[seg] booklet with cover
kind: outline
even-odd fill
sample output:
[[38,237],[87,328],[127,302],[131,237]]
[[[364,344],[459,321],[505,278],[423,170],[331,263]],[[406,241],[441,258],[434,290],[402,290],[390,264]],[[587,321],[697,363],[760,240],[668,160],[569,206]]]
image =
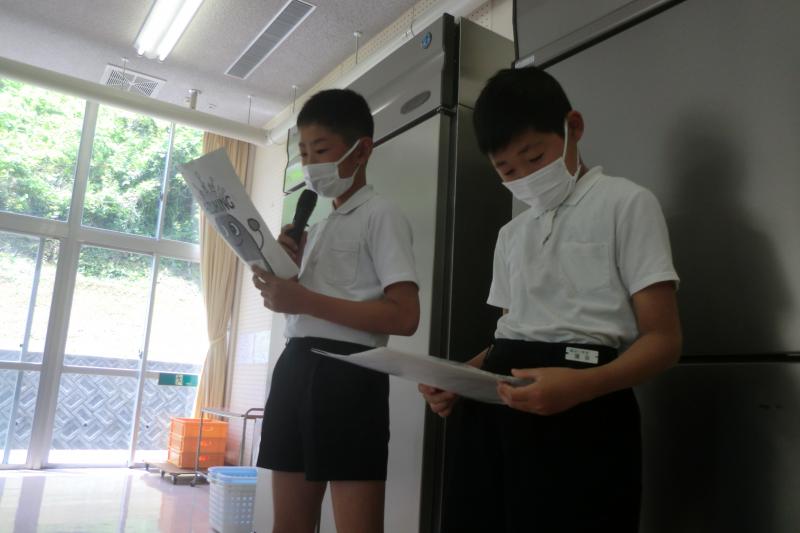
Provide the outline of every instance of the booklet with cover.
[[463,363],[426,355],[407,353],[384,347],[347,355],[340,355],[317,349],[312,349],[315,353],[419,383],[425,384],[455,393],[465,397],[489,403],[501,404],[502,401],[496,391],[497,381],[503,381],[515,386],[531,384],[530,380],[488,372]]
[[224,149],[219,149],[183,165],[181,169],[195,199],[213,223],[218,232],[242,261],[249,265],[257,265],[283,279],[289,279],[298,275],[298,268],[274,238],[248,196],[233,167]]

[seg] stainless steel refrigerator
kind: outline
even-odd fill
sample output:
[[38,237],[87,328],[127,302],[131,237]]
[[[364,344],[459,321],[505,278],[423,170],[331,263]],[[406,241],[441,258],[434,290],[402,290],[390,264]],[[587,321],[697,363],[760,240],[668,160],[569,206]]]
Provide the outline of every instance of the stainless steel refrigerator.
[[[513,59],[513,43],[469,21],[446,16],[423,30],[349,87],[365,96],[374,113],[376,147],[367,168],[368,182],[402,208],[412,225],[415,257],[420,283],[421,320],[417,333],[410,338],[392,337],[388,345],[401,349],[464,360],[475,355],[490,342],[498,314],[485,303],[491,278],[492,255],[498,230],[510,217],[512,201],[484,156],[478,150],[472,129],[472,106],[485,81],[499,69],[510,65]],[[415,384],[391,378],[391,438],[386,503],[386,532],[435,531],[438,521],[437,502],[441,493],[441,460],[444,438],[444,423],[429,414]],[[286,196],[283,209],[284,223],[291,221],[300,192],[299,188]],[[320,524],[322,532],[335,531],[327,501]],[[287,189],[297,184],[290,138],[290,163],[287,175]],[[330,213],[331,203],[319,200],[312,222]]]
[[[587,165],[602,164],[607,174],[627,177],[651,189],[660,198],[670,231],[676,267],[682,280],[678,296],[685,336],[684,355],[680,365],[637,390],[643,416],[645,463],[642,533],[737,532],[800,532],[800,243],[800,49],[797,39],[800,4],[794,0],[687,0],[683,2],[611,0],[594,5],[594,18],[585,19],[584,2],[570,0],[563,2],[515,2],[518,63],[544,66],[563,84],[575,108],[584,114],[587,129],[580,146]],[[581,21],[570,33],[544,42],[534,28],[561,12],[570,22]]]

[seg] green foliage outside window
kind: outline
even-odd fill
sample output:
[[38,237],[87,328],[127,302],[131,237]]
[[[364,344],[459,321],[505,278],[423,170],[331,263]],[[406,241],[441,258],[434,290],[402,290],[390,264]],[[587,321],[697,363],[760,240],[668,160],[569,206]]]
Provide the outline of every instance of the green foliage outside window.
[[[0,79],[0,210],[63,221],[68,219],[85,104],[84,101],[14,81]],[[162,184],[169,145],[170,123],[101,105],[93,141],[89,178],[81,219],[84,225],[136,235],[155,237]],[[167,176],[169,190],[164,209],[162,238],[198,244],[198,212],[187,184],[179,174],[179,165],[201,156],[202,132],[188,127],[175,126],[170,168]],[[119,256],[99,248],[90,248],[93,257],[82,262],[83,274],[108,277],[133,277],[143,271],[141,261],[151,261],[147,256],[127,255],[129,261],[119,261]],[[19,252],[24,256],[35,254],[34,244],[21,239]],[[172,272],[189,280],[190,272]]]
[[82,218],[82,223],[87,226],[151,237],[155,236],[160,194],[169,143],[169,123],[141,115],[101,105],[99,112],[93,144],[89,178]]
[[70,204],[84,109],[83,101],[13,81],[0,79],[0,210],[63,221],[67,219]]
[[162,234],[164,238],[186,242],[199,243],[199,215],[198,206],[192,196],[189,186],[180,173],[179,167],[183,164],[202,156],[202,132],[192,128],[176,125],[174,135],[169,178],[169,192],[166,204]]

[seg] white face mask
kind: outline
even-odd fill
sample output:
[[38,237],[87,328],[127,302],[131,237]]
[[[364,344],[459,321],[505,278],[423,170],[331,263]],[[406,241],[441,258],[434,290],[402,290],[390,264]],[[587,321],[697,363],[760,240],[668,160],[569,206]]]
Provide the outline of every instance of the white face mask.
[[529,205],[534,216],[538,216],[543,213],[559,206],[567,198],[574,188],[581,168],[579,155],[576,148],[576,173],[571,175],[566,166],[565,159],[568,137],[567,124],[565,120],[564,149],[561,157],[544,167],[523,178],[503,183],[517,199]]
[[354,145],[336,162],[310,164],[303,166],[304,180],[308,188],[321,196],[328,198],[335,198],[343,194],[352,186],[358,166],[351,177],[343,178],[339,175],[338,165],[348,157],[355,149],[359,144],[360,141],[356,141]]

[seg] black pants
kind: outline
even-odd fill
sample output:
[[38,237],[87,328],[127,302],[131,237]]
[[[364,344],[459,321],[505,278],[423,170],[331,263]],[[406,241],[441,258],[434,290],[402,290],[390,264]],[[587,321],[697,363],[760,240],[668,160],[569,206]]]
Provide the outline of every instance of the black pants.
[[304,337],[290,340],[276,365],[262,423],[262,437],[257,465],[269,469],[290,472],[303,472],[308,481],[361,480],[386,480],[389,432],[389,381],[387,375],[314,353],[312,349],[317,348],[334,353],[347,355],[370,349],[366,346],[327,339]]
[[[555,415],[541,416],[522,412],[508,407],[463,400],[448,420],[443,531],[454,533],[572,533],[595,532],[632,533],[638,531],[641,490],[641,434],[638,405],[631,389],[609,394]],[[557,367],[585,368],[596,365],[566,360],[564,356],[567,345],[498,340],[482,368],[496,373],[510,374],[510,368]],[[601,346],[570,345],[597,350],[600,354],[599,365],[609,362],[617,355],[615,350]]]

